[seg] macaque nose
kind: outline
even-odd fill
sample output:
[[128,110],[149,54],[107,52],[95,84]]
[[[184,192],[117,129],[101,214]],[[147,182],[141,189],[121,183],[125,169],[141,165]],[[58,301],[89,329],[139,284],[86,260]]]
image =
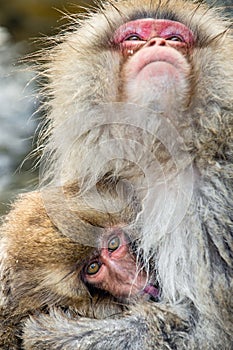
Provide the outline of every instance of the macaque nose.
[[165,46],[166,44],[166,40],[163,38],[158,37],[154,37],[150,39],[146,44],[146,46]]

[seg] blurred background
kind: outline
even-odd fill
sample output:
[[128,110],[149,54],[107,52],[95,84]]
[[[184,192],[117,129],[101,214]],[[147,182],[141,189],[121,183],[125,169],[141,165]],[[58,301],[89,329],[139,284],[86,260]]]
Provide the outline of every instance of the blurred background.
[[71,2],[66,0],[0,0],[0,216],[9,210],[9,203],[20,193],[35,189],[38,183],[38,170],[35,165],[37,159],[29,155],[36,143],[37,128],[42,117],[37,111],[39,104],[37,93],[37,88],[33,72],[27,71],[26,66],[20,62],[20,58],[39,49],[39,45],[38,40],[46,36],[55,34],[59,31],[59,27],[65,24],[64,13],[70,12],[74,13],[85,10],[82,8],[93,4],[92,1],[75,1]]
[[[15,197],[18,193],[32,190],[37,187],[38,179],[37,171],[35,168],[35,160],[28,156],[35,144],[34,134],[36,134],[37,127],[41,117],[36,111],[39,103],[36,92],[37,88],[33,79],[33,73],[26,70],[24,66],[19,64],[19,59],[29,53],[36,51],[38,48],[38,43],[37,39],[44,36],[56,34],[59,26],[65,24],[64,13],[70,12],[73,13],[84,12],[83,7],[93,5],[93,1],[61,0],[0,0],[0,215],[6,212],[9,208],[9,204]],[[209,4],[223,8],[228,16],[232,18],[233,12],[233,0],[206,0]]]

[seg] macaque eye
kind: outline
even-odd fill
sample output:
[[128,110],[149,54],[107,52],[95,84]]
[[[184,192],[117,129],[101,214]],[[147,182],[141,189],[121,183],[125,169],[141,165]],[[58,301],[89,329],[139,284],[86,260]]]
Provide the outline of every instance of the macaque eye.
[[92,262],[90,265],[88,265],[86,269],[86,273],[89,275],[93,275],[97,273],[99,271],[101,264],[97,261]]
[[167,37],[166,40],[178,42],[184,42],[183,38],[179,36],[175,35],[169,37]]
[[115,236],[117,237],[113,237],[108,243],[108,250],[110,251],[114,251],[118,249],[120,245],[120,241],[119,237]]
[[140,36],[135,34],[131,34],[133,35],[130,35],[123,40],[125,41],[141,41],[142,40]]

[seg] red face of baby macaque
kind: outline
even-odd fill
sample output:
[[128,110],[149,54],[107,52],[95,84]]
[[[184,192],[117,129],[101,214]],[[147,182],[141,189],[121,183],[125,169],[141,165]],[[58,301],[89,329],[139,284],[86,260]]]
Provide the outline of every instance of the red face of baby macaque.
[[140,294],[147,294],[155,298],[158,296],[158,289],[148,283],[148,276],[144,270],[137,265],[135,257],[129,249],[129,243],[127,237],[121,229],[114,230],[111,234],[106,236],[101,243],[100,254],[86,265],[84,269],[84,281],[89,284],[99,289],[107,291],[112,295],[118,298],[126,298],[130,296],[134,296]]
[[191,51],[195,42],[193,33],[183,24],[175,21],[154,19],[141,19],[129,22],[119,27],[115,33],[114,40],[115,44],[119,46],[126,61],[123,72],[126,82],[126,95],[134,98],[138,101],[142,103],[148,100],[163,101],[162,106],[171,103],[172,99],[177,99],[176,95],[181,94],[182,99],[185,99],[181,92],[186,92],[187,84],[187,77],[190,71],[190,67],[187,58]]

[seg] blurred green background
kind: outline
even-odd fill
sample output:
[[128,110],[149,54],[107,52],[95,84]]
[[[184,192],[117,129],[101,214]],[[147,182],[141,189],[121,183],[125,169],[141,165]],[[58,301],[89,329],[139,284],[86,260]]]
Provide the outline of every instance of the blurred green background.
[[36,37],[36,38],[42,34],[50,34],[54,32],[54,28],[58,27],[62,16],[61,12],[75,12],[84,11],[79,7],[86,7],[94,2],[86,0],[81,1],[73,0],[70,1],[66,0],[0,0],[0,25],[7,27],[14,39],[18,41],[27,40],[30,38]]
[[[33,161],[30,159],[25,160],[26,155],[29,153],[33,146],[33,136],[38,124],[39,115],[34,113],[38,107],[38,102],[35,94],[36,88],[35,83],[27,84],[33,78],[33,74],[20,69],[16,63],[18,59],[28,52],[34,52],[37,48],[36,39],[48,35],[57,33],[57,28],[65,23],[62,12],[68,12],[75,13],[84,11],[82,7],[93,5],[93,1],[46,0],[0,0],[0,215],[9,209],[9,202],[13,200],[18,193],[30,190],[36,187],[38,180],[37,170],[32,171]],[[223,8],[231,18],[233,11],[233,0],[206,0],[210,4]]]

